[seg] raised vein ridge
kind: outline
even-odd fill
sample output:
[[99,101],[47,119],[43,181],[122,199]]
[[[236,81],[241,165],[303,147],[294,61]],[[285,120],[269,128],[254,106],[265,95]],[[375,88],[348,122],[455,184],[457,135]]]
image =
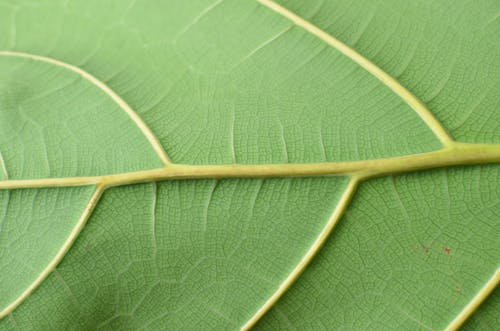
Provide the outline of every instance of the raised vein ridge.
[[354,175],[364,179],[390,174],[410,172],[452,166],[474,165],[483,164],[500,163],[500,144],[476,144],[454,143],[450,146],[437,151],[398,157],[356,161],[295,164],[268,164],[246,165],[242,164],[222,165],[194,165],[170,164],[163,168],[102,176],[55,178],[19,180],[0,180],[0,189],[34,188],[91,185],[101,185],[108,187],[161,180],[215,178],[252,178],[275,177],[293,177],[343,175]]
[[120,96],[104,83],[89,73],[80,68],[70,64],[48,57],[21,52],[11,51],[0,51],[0,56],[19,57],[49,63],[53,65],[61,67],[74,72],[78,74],[96,86],[111,98],[120,108],[124,110],[131,119],[137,126],[152,146],[158,156],[165,165],[170,164],[170,161],[163,147],[160,143],[158,139],[143,120],[138,115]]
[[[91,82],[107,94],[124,110],[140,129],[153,147],[164,164],[164,168],[104,176],[37,179],[31,180],[0,180],[0,189],[6,189],[90,185],[96,185],[96,190],[85,210],[70,236],[47,267],[36,279],[24,293],[0,313],[0,319],[9,314],[32,293],[57,265],[71,246],[85,224],[103,191],[108,187],[144,182],[172,179],[255,177],[317,176],[338,175],[350,175],[350,181],[327,223],[308,251],[279,287],[241,329],[245,330],[250,329],[279,299],[298,278],[320,249],[340,219],[358,185],[363,179],[395,173],[410,172],[449,166],[495,163],[500,163],[500,145],[488,144],[469,144],[455,142],[442,125],[420,100],[394,78],[356,51],[311,23],[271,0],[257,0],[258,2],[290,20],[295,24],[316,36],[348,57],[373,75],[400,97],[416,112],[445,147],[437,151],[400,157],[396,157],[372,160],[305,164],[235,165],[181,165],[171,163],[163,147],[145,123],[126,102],[105,84],[87,72],[75,66],[47,57],[12,51],[0,51],[0,56],[17,56],[50,63],[75,72]],[[450,324],[446,330],[456,330],[474,312],[499,283],[500,275],[498,270],[459,315]]]
[[10,314],[15,309],[39,286],[56,267],[69,250],[84,227],[93,210],[97,204],[100,197],[104,191],[104,187],[98,185],[88,203],[78,221],[66,240],[49,263],[30,285],[28,286],[24,292],[0,312],[0,319],[1,319]]
[[309,32],[333,47],[369,72],[404,100],[420,117],[432,131],[445,147],[452,144],[453,140],[447,131],[427,107],[413,94],[399,82],[375,64],[350,47],[323,30],[284,7],[271,0],[257,0],[258,2],[284,17],[292,21],[293,23]]

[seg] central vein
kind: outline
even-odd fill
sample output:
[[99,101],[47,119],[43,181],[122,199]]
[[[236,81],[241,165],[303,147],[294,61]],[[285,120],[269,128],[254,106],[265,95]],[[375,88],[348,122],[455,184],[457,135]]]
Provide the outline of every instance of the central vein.
[[417,171],[452,166],[500,163],[500,144],[476,144],[454,143],[449,146],[437,151],[406,156],[358,161],[300,164],[274,164],[246,165],[242,164],[224,165],[192,165],[170,164],[163,168],[102,176],[35,179],[23,180],[8,180],[0,181],[0,189],[31,188],[88,185],[100,185],[104,187],[109,187],[137,183],[164,180],[212,178],[248,178],[271,177],[296,177],[342,175],[354,175],[363,179],[390,174]]

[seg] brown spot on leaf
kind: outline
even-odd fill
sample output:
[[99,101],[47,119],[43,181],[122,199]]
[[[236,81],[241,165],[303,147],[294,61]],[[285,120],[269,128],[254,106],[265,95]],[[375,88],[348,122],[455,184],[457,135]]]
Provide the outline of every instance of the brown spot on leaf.
[[425,254],[429,254],[431,246],[429,246],[421,245],[421,247]]

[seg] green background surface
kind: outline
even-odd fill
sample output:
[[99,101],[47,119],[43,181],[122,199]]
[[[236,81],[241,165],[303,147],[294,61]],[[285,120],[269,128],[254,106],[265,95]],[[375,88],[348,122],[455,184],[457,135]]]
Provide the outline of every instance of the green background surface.
[[[12,1],[0,0],[0,49],[46,56],[77,66],[104,82],[133,108],[157,136],[173,162],[191,164],[249,164],[354,161],[406,155],[438,150],[441,146],[428,127],[404,101],[356,63],[322,41],[254,0],[202,1]],[[23,304],[0,322],[1,330],[178,329],[236,329],[243,325],[279,286],[310,246],[329,217],[348,182],[346,177],[319,178],[194,180],[168,181],[107,189],[87,225],[61,264]],[[474,296],[500,264],[500,167],[494,165],[451,168],[375,179],[362,183],[340,224],[318,256],[292,288],[260,322],[256,329],[415,330],[444,328]],[[397,79],[422,100],[458,141],[476,143],[500,143],[499,82],[499,1],[344,1],[294,1],[278,2],[357,50]],[[158,168],[162,164],[132,120],[100,90],[73,72],[41,61],[0,56],[0,153],[7,171],[0,170],[0,180],[100,175]],[[16,297],[54,255],[81,214],[94,187],[0,190],[0,310]],[[475,331],[498,328],[499,290],[472,317],[467,327]]]

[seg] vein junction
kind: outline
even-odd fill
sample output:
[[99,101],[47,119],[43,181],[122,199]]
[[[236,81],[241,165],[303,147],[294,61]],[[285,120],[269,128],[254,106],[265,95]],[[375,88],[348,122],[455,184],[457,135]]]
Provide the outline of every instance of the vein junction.
[[[455,142],[442,125],[418,98],[409,91],[394,78],[353,49],[311,23],[271,0],[256,0],[261,4],[287,19],[317,37],[343,54],[372,74],[408,104],[420,117],[442,143],[443,148],[437,151],[398,157],[359,161],[300,164],[276,164],[246,165],[242,164],[222,165],[185,165],[172,163],[158,140],[148,127],[126,102],[105,84],[90,74],[75,66],[47,57],[11,51],[0,51],[0,56],[17,56],[50,63],[74,71],[100,88],[124,110],[144,134],[164,164],[164,168],[101,176],[13,180],[8,179],[4,163],[0,162],[0,170],[3,170],[5,179],[0,181],[0,189],[13,189],[69,186],[96,185],[97,189],[71,235],[53,260],[24,293],[0,313],[0,319],[14,310],[47,276],[59,262],[70,247],[85,224],[103,191],[109,187],[145,182],[179,179],[284,177],[293,177],[342,175],[350,177],[350,182],[327,223],[310,248],[280,286],[245,324],[241,330],[249,330],[265,315],[298,278],[324,244],[345,211],[360,182],[372,177],[430,169],[442,167],[500,163],[500,144],[472,144]],[[500,268],[465,308],[450,324],[446,330],[457,330],[500,282]]]
[[[91,200],[74,231],[75,235],[69,238],[60,252],[21,296],[0,313],[0,318],[9,314],[32,293],[51,272],[69,249],[83,227],[91,212],[98,202],[99,197],[106,188],[128,184],[173,179],[269,177],[346,175],[351,177],[350,183],[325,226],[308,251],[279,287],[244,325],[241,330],[250,330],[274,305],[297,280],[318,253],[341,218],[360,182],[371,177],[451,166],[496,163],[500,163],[500,145],[453,143],[437,151],[407,156],[363,161],[301,164],[239,165],[184,165],[169,163],[163,168],[104,176],[36,179],[30,180],[0,180],[0,189],[9,189],[89,185],[97,185],[96,197]],[[446,330],[457,330],[499,284],[498,270],[496,276],[489,280],[480,292],[462,312],[452,322]]]
[[34,188],[91,185],[99,185],[105,188],[110,187],[144,182],[179,179],[226,178],[295,177],[340,175],[355,176],[363,180],[371,177],[451,166],[500,163],[500,144],[470,144],[455,142],[437,151],[406,156],[370,160],[341,162],[298,164],[276,164],[246,165],[242,164],[222,165],[186,165],[170,163],[162,168],[102,176],[54,178],[19,180],[6,180],[0,181],[0,189]]

